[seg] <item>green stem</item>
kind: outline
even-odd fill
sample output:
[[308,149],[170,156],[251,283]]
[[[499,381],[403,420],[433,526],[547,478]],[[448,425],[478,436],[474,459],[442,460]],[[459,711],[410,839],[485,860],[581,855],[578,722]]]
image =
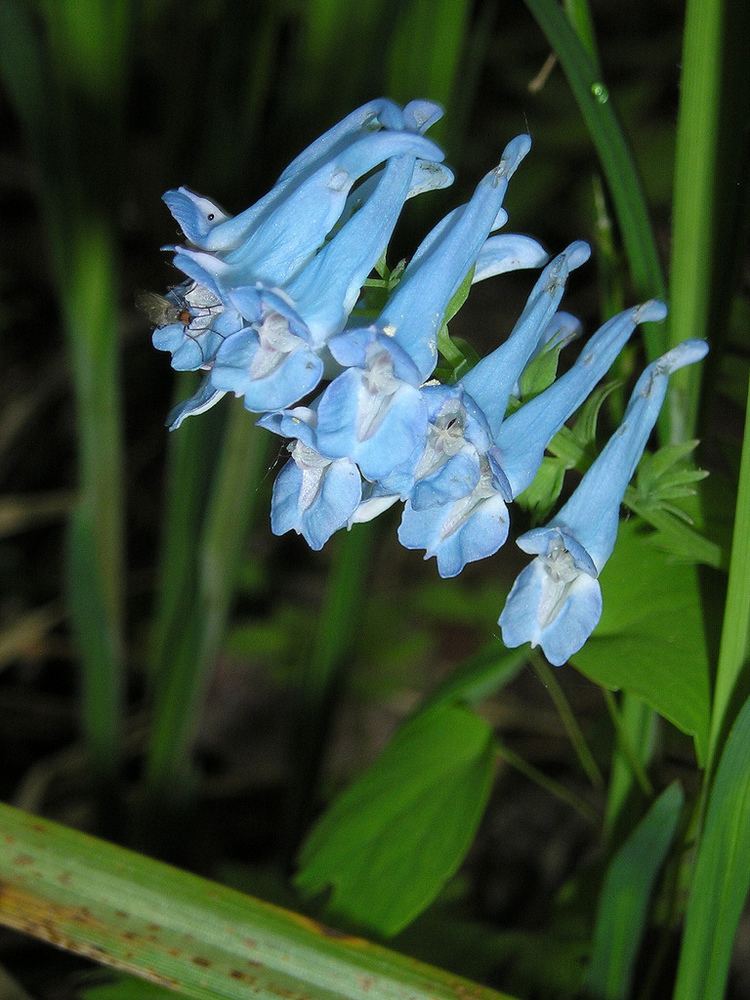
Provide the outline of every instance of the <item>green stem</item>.
[[592,806],[581,797],[564,785],[554,780],[526,761],[504,744],[496,742],[497,755],[530,780],[575,810],[589,823],[598,825],[600,818]]
[[605,688],[602,688],[605,703],[616,732],[618,749],[622,752],[635,779],[644,795],[650,798],[654,795],[653,786],[639,758],[631,741],[629,733],[612,692]]
[[569,703],[552,670],[537,651],[531,653],[531,663],[541,682],[546,687],[558,713],[583,770],[589,778],[594,787],[601,788],[604,784],[602,773],[588,746],[586,740]]

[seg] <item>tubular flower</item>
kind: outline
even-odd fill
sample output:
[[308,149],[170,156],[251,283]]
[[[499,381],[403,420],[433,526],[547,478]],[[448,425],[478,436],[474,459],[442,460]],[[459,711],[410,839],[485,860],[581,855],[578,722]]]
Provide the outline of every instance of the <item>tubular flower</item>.
[[[509,218],[503,206],[509,180],[530,149],[530,137],[520,134],[507,145],[497,166],[480,181],[468,202],[448,212],[423,240],[406,266],[385,267],[388,246],[406,200],[454,181],[440,149],[423,134],[443,113],[435,103],[419,99],[403,106],[381,97],[356,109],[301,152],[257,202],[232,218],[210,199],[181,186],[163,197],[185,236],[185,245],[167,247],[184,278],[164,296],[144,295],[142,304],[154,323],[153,346],[170,354],[173,369],[204,373],[196,392],[173,409],[167,421],[172,430],[233,392],[262,427],[286,439],[289,457],[275,479],[271,504],[271,529],[278,536],[292,530],[318,551],[335,532],[375,517],[397,503],[404,504],[398,534],[401,545],[435,558],[440,577],[455,577],[469,563],[495,554],[509,536],[511,502],[534,482],[546,510],[561,488],[562,464],[554,465],[555,489],[537,476],[550,443],[605,375],[639,323],[664,318],[665,305],[654,300],[616,315],[591,336],[565,373],[553,379],[558,352],[581,333],[581,323],[560,309],[568,278],[591,254],[587,244],[577,240],[552,259],[530,235],[497,233]],[[702,341],[687,341],[645,368],[620,426],[558,514],[544,527],[522,533],[517,544],[535,557],[517,578],[499,620],[506,645],[539,644],[553,664],[561,664],[583,645],[599,619],[603,600],[598,577],[615,544],[620,504],[656,420],[671,371],[701,359],[707,349]],[[447,325],[475,283],[520,268],[541,268],[519,319],[501,344],[480,360],[447,335]]]
[[593,463],[568,501],[547,526],[529,531],[519,537],[517,543],[524,551],[537,556],[515,581],[499,620],[505,646],[514,647],[528,641],[534,646],[540,645],[551,663],[560,666],[580,649],[598,622],[603,607],[598,577],[613,550],[617,535],[620,506],[628,484],[639,462],[664,400],[669,375],[677,369],[701,360],[709,349],[704,341],[689,340],[682,343],[648,366],[636,384],[621,425]]
[[510,176],[531,145],[527,136],[520,136],[508,145],[498,167],[483,178],[469,203],[450,214],[424,241],[373,326],[344,333],[329,342],[329,350],[336,361],[346,370],[325,389],[318,410],[317,446],[330,457],[353,457],[368,480],[381,480],[409,458],[418,447],[424,447],[428,421],[427,406],[418,388],[435,368],[437,357],[437,337],[447,306],[475,262],[497,220]]

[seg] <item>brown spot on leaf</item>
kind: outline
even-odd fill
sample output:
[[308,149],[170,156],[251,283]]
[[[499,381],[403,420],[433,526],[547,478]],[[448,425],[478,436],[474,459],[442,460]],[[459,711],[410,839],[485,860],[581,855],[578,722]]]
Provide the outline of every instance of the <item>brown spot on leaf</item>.
[[13,865],[23,866],[27,866],[33,864],[35,860],[33,856],[24,853],[16,856],[13,860]]
[[206,968],[210,967],[212,964],[212,962],[204,957],[200,956],[194,956],[191,960],[195,965]]

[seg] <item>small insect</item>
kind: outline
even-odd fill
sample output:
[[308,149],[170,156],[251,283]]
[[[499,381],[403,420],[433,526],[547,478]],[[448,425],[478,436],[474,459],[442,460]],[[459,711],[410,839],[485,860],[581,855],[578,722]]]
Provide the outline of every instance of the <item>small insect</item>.
[[145,291],[136,295],[136,307],[158,328],[175,323],[179,323],[187,327],[191,322],[193,317],[189,309],[184,304],[176,303],[157,293]]

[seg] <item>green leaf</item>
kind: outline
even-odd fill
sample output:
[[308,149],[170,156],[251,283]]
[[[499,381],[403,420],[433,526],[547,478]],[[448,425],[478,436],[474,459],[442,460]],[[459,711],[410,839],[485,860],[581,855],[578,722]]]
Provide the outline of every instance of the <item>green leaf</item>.
[[439,353],[446,360],[451,371],[448,373],[450,381],[454,381],[469,370],[478,361],[478,354],[465,342],[456,342],[450,336],[448,328],[449,323],[465,303],[471,290],[474,271],[473,266],[464,278],[461,284],[449,302],[440,328],[438,332],[437,344]]
[[350,919],[388,935],[398,932],[433,900],[446,880],[457,870],[471,842],[484,809],[492,778],[495,754],[490,727],[467,709],[442,704],[413,718],[402,727],[377,762],[334,802],[313,830],[302,849],[297,884],[304,893],[313,894],[332,886],[331,908]]
[[729,965],[738,922],[750,887],[750,770],[748,766],[748,748],[750,744],[750,698],[741,710],[725,744],[709,801],[703,835],[699,845],[692,886],[686,913],[686,921],[674,1000],[718,1000],[724,996]]
[[657,509],[642,507],[626,494],[625,502],[630,509],[657,530],[649,538],[652,544],[680,560],[720,568],[725,567],[725,556],[720,546],[708,539],[685,521],[686,513],[678,508],[668,509],[663,506]]
[[81,1000],[174,1000],[174,993],[162,987],[130,977],[119,977],[117,980],[81,989],[78,995]]
[[593,937],[593,951],[584,984],[584,991],[598,1000],[625,1000],[630,994],[635,963],[646,926],[649,904],[654,884],[674,837],[683,804],[683,793],[676,781],[663,792],[612,859],[601,889]]
[[533,481],[516,499],[520,507],[530,512],[533,524],[537,524],[544,521],[558,499],[563,487],[567,465],[558,458],[545,456],[539,469]]
[[499,640],[493,639],[489,644],[469,659],[460,667],[428,697],[426,705],[433,706],[450,702],[454,703],[475,704],[494,694],[515,678],[526,663],[528,654],[526,649],[522,647],[510,650],[505,648]]
[[610,381],[594,390],[584,404],[573,426],[573,432],[584,449],[595,442],[598,418],[602,405],[611,394],[622,384],[617,381]]
[[693,566],[674,566],[666,555],[655,549],[634,523],[622,524],[616,548],[602,574],[603,612],[599,625],[585,647],[571,658],[574,665],[589,678],[612,690],[622,689],[638,696],[681,730],[694,736],[699,759],[704,760],[707,745],[709,706],[709,668],[697,571]]
[[566,344],[564,341],[552,345],[543,351],[529,362],[522,374],[519,381],[521,399],[525,402],[542,392],[551,385],[556,378],[560,353]]
[[308,1000],[452,1000],[503,1000],[498,993],[363,940],[336,932],[306,917],[260,901],[239,892],[0,803],[0,882],[3,886],[0,924],[198,1000],[270,1000],[303,996]]
[[750,383],[748,383],[745,422],[732,540],[728,583],[715,683],[710,736],[710,764],[717,755],[724,732],[728,726],[737,703],[740,686],[747,683],[748,642],[750,635],[750,576],[747,571],[750,558]]

